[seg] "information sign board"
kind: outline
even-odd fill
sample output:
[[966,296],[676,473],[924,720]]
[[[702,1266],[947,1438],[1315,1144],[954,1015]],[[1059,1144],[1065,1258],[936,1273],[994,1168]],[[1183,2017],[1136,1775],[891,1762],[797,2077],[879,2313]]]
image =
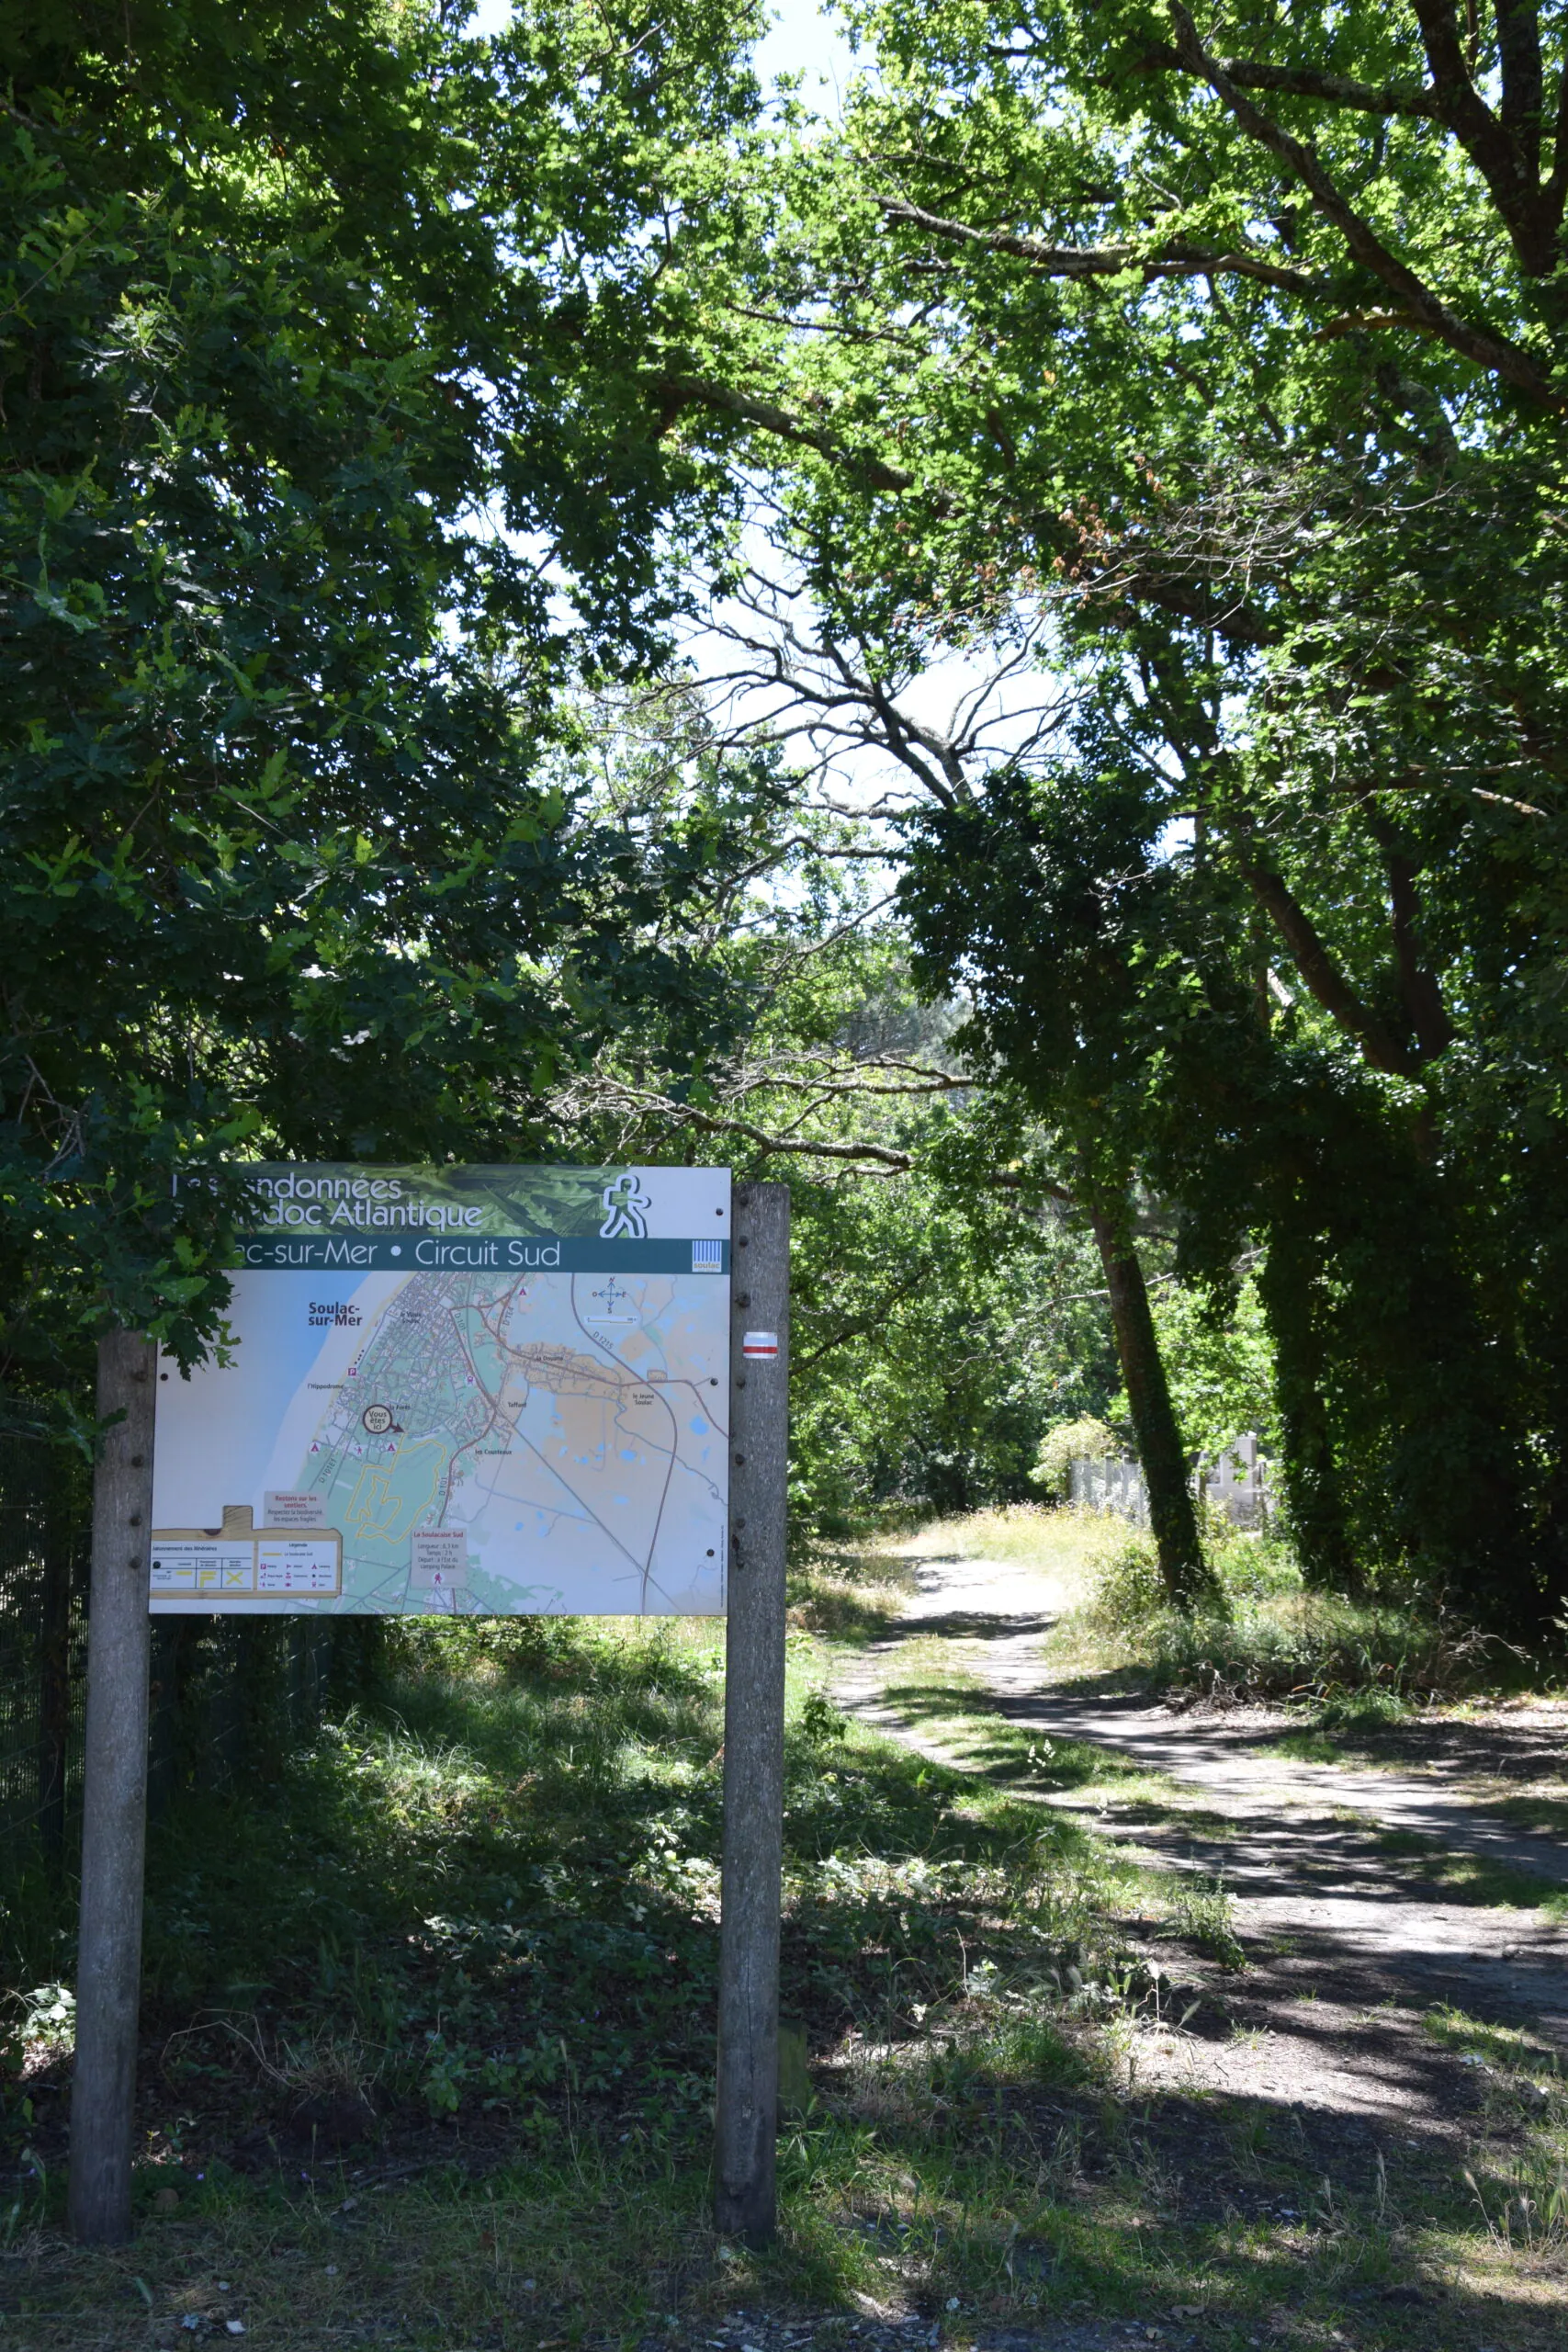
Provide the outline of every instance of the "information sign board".
[[173,1358],[159,1359],[151,1582],[152,1613],[721,1613],[726,1604],[731,1182],[727,1170],[684,1168],[392,1167],[310,1163],[255,1167],[255,1222],[241,1241],[233,1280],[231,1362],[183,1376]]

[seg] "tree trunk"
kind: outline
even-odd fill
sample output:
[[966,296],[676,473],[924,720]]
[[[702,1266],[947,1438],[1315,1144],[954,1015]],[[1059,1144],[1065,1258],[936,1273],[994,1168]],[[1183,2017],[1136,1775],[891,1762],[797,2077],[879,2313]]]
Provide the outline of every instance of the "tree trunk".
[[1325,1353],[1320,1319],[1313,1300],[1313,1257],[1299,1233],[1281,1228],[1271,1234],[1258,1285],[1275,1351],[1275,1385],[1281,1424],[1284,1501],[1290,1533],[1307,1585],[1352,1596],[1360,1591],[1362,1580],[1350,1542],[1337,1464],[1334,1453],[1324,1385]]
[[1186,1609],[1203,1592],[1209,1581],[1179,1430],[1175,1417],[1139,1259],[1130,1233],[1125,1201],[1112,1207],[1098,1193],[1090,1197],[1089,1214],[1108,1287],[1116,1347],[1129,1401],[1137,1453],[1144,1476],[1160,1572],[1172,1603]]
[[68,2193],[69,2226],[81,2244],[122,2245],[131,2234],[147,1781],[152,1453],[157,1346],[138,1331],[110,1330],[98,1342],[97,1412],[103,1433],[96,1469],[84,1751],[84,1814],[77,1972],[76,2051],[73,2081]]

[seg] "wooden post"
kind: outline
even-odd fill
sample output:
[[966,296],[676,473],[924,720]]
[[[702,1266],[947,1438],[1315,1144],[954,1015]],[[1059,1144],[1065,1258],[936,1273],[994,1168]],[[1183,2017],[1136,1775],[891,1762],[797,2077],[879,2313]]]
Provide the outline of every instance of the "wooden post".
[[[778,2122],[778,2021],[785,1633],[784,1582],[786,1532],[789,1193],[783,1184],[748,1184],[734,1193],[730,1409],[730,1543],[728,1562],[719,2006],[716,2151],[716,2219],[719,2230],[758,2248],[770,2242],[776,2227],[775,2143]],[[775,1354],[746,1354],[747,1335],[774,1343]]]
[[85,2244],[117,2245],[130,2235],[147,1786],[152,1454],[157,1348],[141,1333],[116,1329],[98,1343],[97,1411],[100,1424],[121,1415],[103,1437],[95,1478],[85,1746],[84,1810],[75,2062],[72,2099],[68,2213],[73,2233]]

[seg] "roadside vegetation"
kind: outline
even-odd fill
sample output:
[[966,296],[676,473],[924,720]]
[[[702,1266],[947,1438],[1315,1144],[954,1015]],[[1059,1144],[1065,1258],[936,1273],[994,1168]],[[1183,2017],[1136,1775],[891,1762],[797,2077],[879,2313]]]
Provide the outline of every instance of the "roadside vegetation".
[[[1529,2345],[1531,2281],[1559,2276],[1565,2108],[1550,2052],[1535,2039],[1445,2014],[1431,2033],[1476,2055],[1490,2119],[1463,2167],[1437,2142],[1373,2147],[1334,2118],[1174,2086],[1168,2053],[1227,2033],[1247,1962],[1223,1879],[1168,1880],[1107,1843],[1085,1798],[1157,1796],[1101,1752],[964,1747],[985,1730],[952,1660],[927,1659],[943,1759],[845,1717],[827,1686],[911,1574],[886,1555],[798,1572],[791,1637],[784,1998],[810,2049],[810,2098],[783,2127],[781,2242],[764,2257],[716,2240],[707,2213],[723,1685],[718,1627],[547,1622],[411,1633],[379,1692],[288,1761],[262,1801],[191,1799],[163,1821],[152,1841],[136,2243],[116,2256],[71,2251],[59,2234],[70,2016],[68,1946],[39,1946],[41,1915],[6,1919],[10,2017],[4,2123],[15,2185],[0,2225],[6,2340],[46,2352],[245,2335],[260,2347],[684,2343],[744,2311],[746,2341],[792,2318],[832,2335],[910,2316],[954,2346],[998,2325],[1134,2322],[1167,2341],[1245,2346],[1287,2306],[1318,2344],[1337,2326],[1370,2346],[1430,2343],[1419,2300],[1441,2282],[1450,2317]],[[1070,1515],[1010,1510],[962,1532],[970,1546],[1082,1568],[1087,1530]],[[1130,1645],[1087,1608],[1066,1638]]]
[[[1058,1674],[1134,1676],[1147,1687],[1218,1703],[1281,1702],[1325,1729],[1396,1720],[1410,1709],[1557,1686],[1563,1669],[1555,1646],[1532,1650],[1483,1634],[1414,1592],[1359,1599],[1309,1586],[1289,1542],[1277,1529],[1243,1530],[1214,1510],[1203,1512],[1204,1547],[1213,1582],[1201,1604],[1186,1610],[1168,1604],[1151,1538],[1115,1515],[1021,1503],[981,1510],[963,1521],[965,1543],[981,1556],[1032,1565],[1055,1584],[1060,1610],[1047,1652]],[[863,1554],[829,1553],[803,1587],[802,1607],[811,1623],[853,1622],[856,1606],[874,1623],[879,1593],[886,1610],[908,1575],[895,1532]],[[944,1539],[941,1522],[923,1532],[921,1544],[939,1550]]]

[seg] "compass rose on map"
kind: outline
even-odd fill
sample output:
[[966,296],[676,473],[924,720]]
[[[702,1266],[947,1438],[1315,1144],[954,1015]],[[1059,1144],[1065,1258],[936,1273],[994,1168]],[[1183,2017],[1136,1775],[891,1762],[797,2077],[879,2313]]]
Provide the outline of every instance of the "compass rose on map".
[[619,1286],[612,1275],[608,1284],[592,1293],[592,1298],[604,1302],[604,1312],[589,1315],[585,1319],[592,1323],[634,1323],[637,1318],[634,1316],[616,1312],[617,1303],[628,1297],[630,1294]]

